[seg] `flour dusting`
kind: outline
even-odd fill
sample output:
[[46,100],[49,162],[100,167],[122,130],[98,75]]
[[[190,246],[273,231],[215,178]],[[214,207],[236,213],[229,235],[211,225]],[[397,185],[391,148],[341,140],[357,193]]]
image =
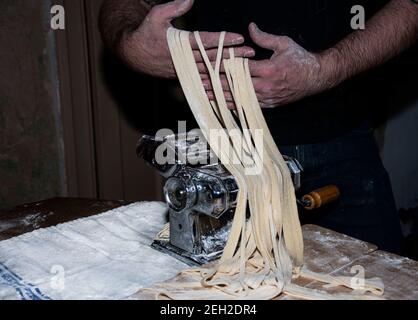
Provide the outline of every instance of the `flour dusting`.
[[[54,299],[123,299],[135,294],[141,287],[148,287],[158,282],[162,282],[173,277],[188,266],[168,255],[159,252],[149,247],[155,236],[162,228],[167,221],[167,206],[162,202],[143,202],[121,207],[96,216],[88,217],[53,227],[39,230],[0,242],[0,262],[26,282],[38,287],[42,293]],[[0,283],[0,299],[12,299],[16,298],[12,287]],[[11,223],[32,224],[40,223],[39,215],[35,213],[28,218]],[[58,276],[63,276],[63,287],[56,286]]]

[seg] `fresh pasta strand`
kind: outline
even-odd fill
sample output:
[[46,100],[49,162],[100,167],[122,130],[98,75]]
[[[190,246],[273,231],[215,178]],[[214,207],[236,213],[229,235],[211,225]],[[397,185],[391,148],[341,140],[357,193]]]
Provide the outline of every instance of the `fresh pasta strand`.
[[[299,298],[308,299],[369,299],[377,297],[360,294],[347,294],[331,295],[325,292],[301,287],[292,283],[292,279],[301,276],[329,284],[351,288],[350,278],[316,274],[303,268],[303,237],[298,215],[295,193],[289,170],[271,135],[263,115],[253,87],[247,59],[234,57],[234,51],[230,48],[230,58],[222,61],[223,43],[225,32],[221,34],[215,67],[211,66],[198,32],[195,32],[195,37],[209,73],[215,96],[214,101],[209,101],[198,70],[190,43],[190,32],[169,28],[167,32],[167,40],[174,65],[185,96],[198,124],[210,147],[227,170],[235,177],[239,190],[236,209],[229,237],[220,260],[214,266],[198,268],[183,271],[176,280],[158,285],[145,291],[154,293],[156,298],[183,299],[272,299],[283,293]],[[220,67],[223,62],[226,75],[237,109],[236,111],[229,110],[224,96],[220,78]],[[363,291],[383,295],[383,285],[375,279],[367,282]],[[168,234],[167,226],[161,236]],[[248,208],[250,212],[249,220],[246,215]]]

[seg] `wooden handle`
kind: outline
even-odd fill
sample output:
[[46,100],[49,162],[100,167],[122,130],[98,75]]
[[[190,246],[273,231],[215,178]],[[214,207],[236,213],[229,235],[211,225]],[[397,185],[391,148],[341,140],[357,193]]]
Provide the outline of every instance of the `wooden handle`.
[[309,203],[309,205],[304,207],[309,210],[317,209],[323,206],[335,201],[339,199],[340,195],[340,191],[337,186],[333,185],[328,186],[324,187],[311,192],[302,198],[304,202]]

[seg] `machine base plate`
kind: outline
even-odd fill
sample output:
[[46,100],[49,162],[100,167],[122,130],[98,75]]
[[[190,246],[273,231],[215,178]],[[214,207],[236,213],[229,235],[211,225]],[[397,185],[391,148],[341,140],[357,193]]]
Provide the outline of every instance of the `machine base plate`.
[[163,253],[168,254],[181,261],[192,267],[202,266],[211,262],[221,257],[222,251],[215,252],[208,255],[204,254],[194,255],[170,244],[170,242],[166,240],[154,240],[151,247]]

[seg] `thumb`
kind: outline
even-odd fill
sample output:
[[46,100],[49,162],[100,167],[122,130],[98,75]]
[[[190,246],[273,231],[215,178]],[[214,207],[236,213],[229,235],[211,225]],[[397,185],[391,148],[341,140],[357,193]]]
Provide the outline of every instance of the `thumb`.
[[177,0],[164,4],[154,7],[155,11],[154,13],[156,18],[161,22],[166,22],[182,16],[188,12],[193,6],[194,0]]
[[261,31],[255,23],[251,23],[249,27],[249,31],[251,39],[253,40],[255,44],[262,48],[271,50],[275,51],[282,50],[286,50],[288,46],[288,38],[274,35]]

